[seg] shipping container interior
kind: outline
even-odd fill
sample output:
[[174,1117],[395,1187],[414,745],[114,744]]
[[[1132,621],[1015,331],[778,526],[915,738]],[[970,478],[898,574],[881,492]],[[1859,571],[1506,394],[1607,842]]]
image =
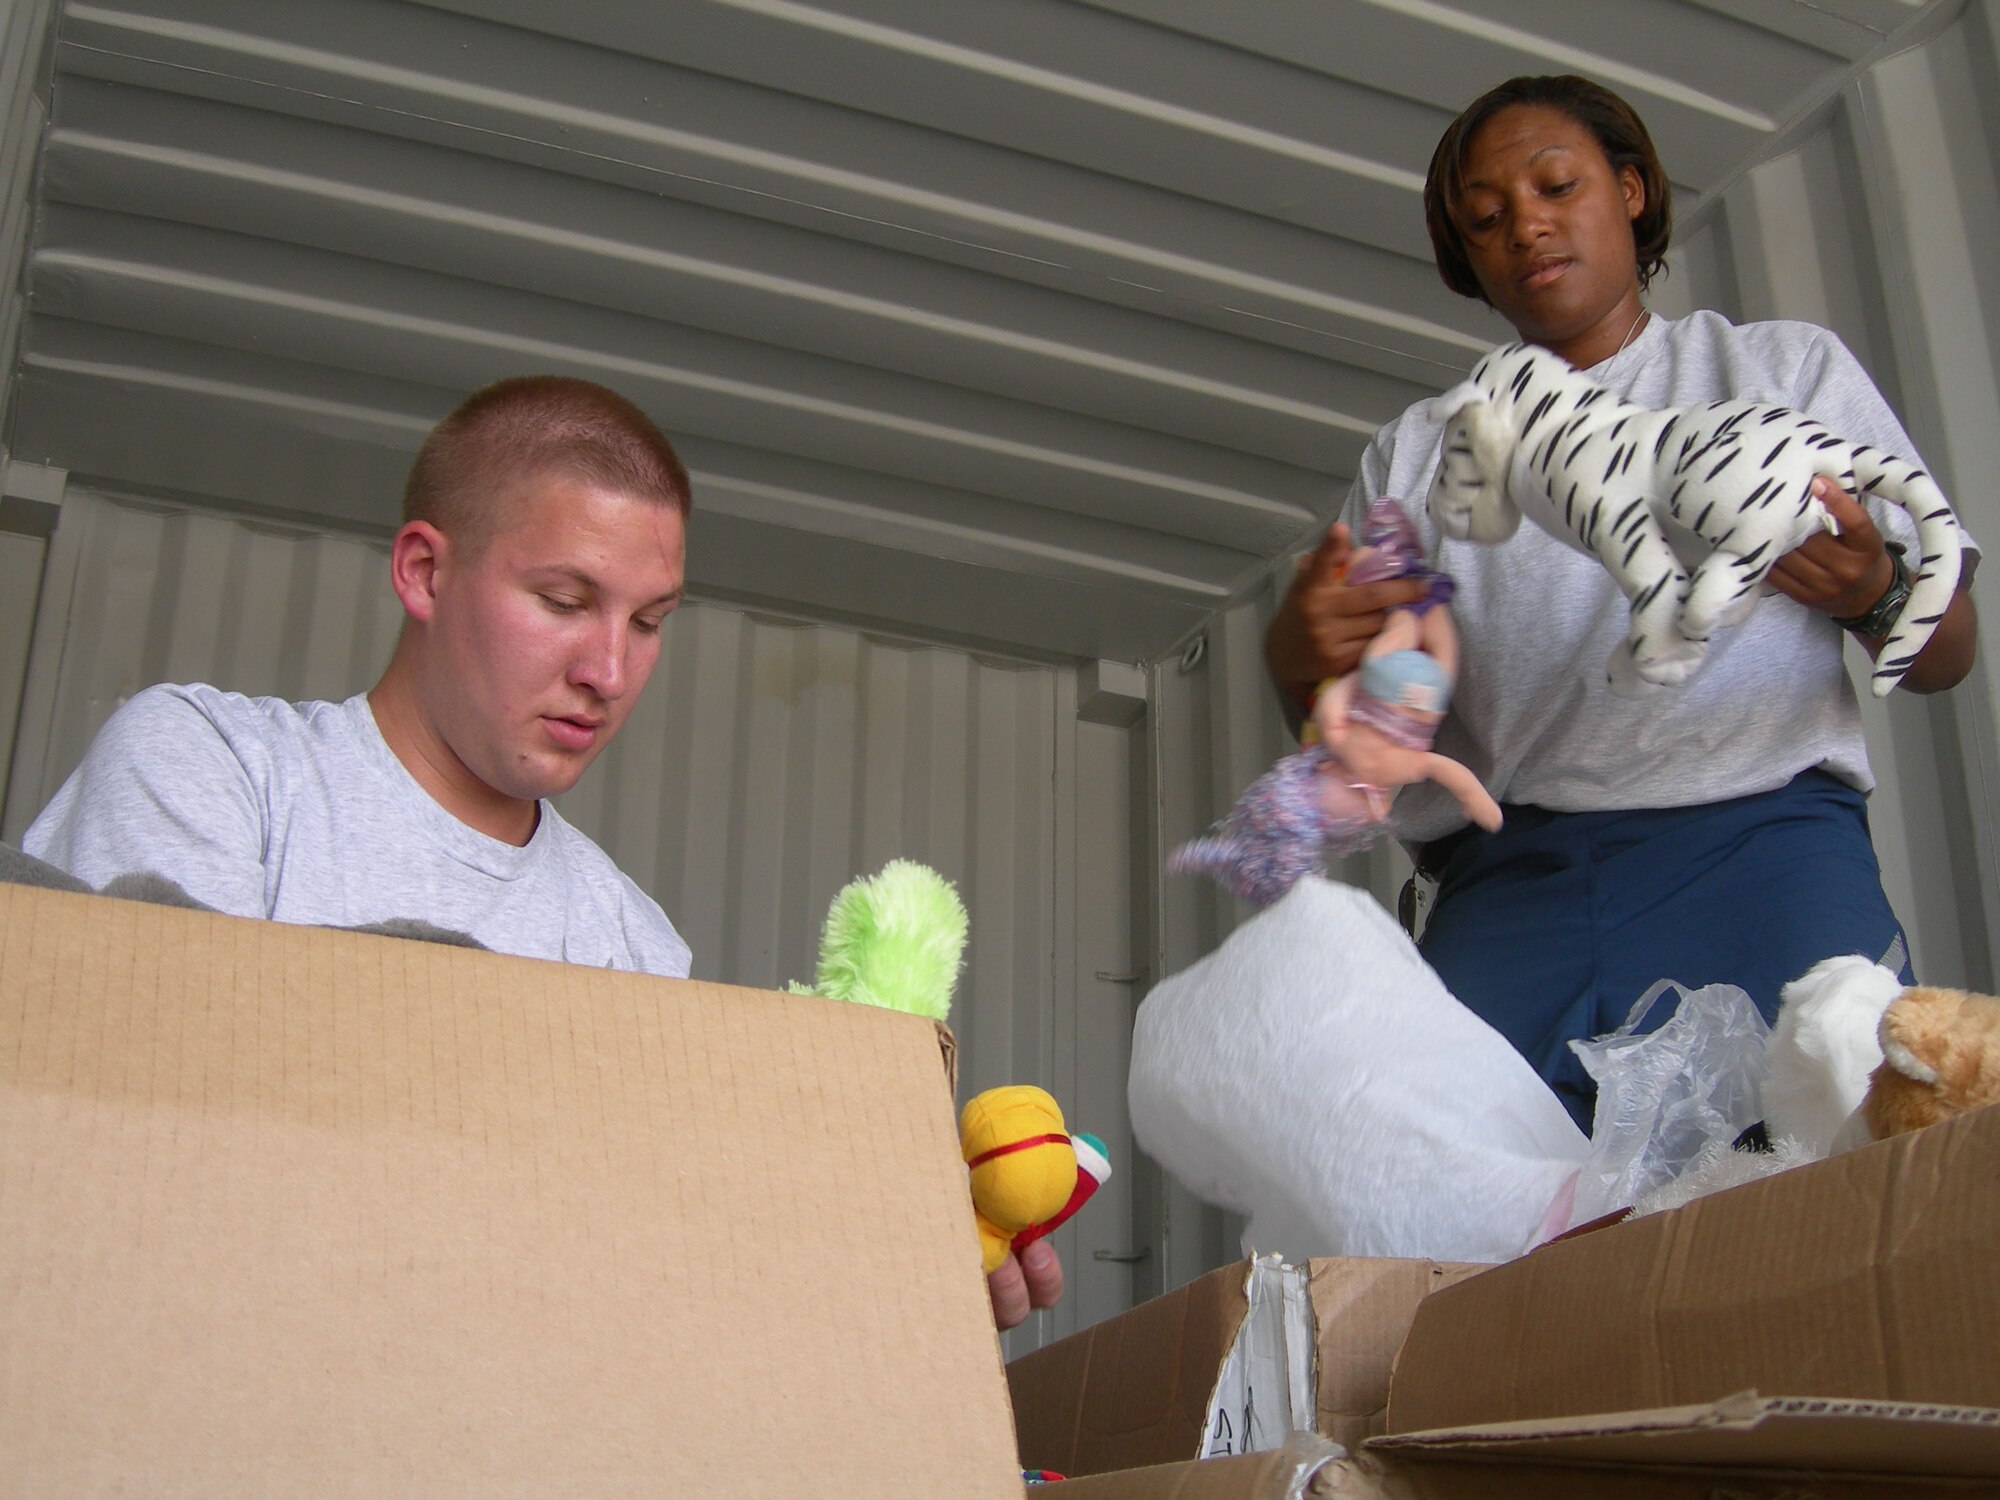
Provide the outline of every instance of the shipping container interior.
[[[2000,533],[2000,0],[1253,0],[674,0],[319,0],[0,0],[0,835],[15,841],[114,707],[148,682],[188,679],[291,698],[347,696],[375,680],[399,625],[383,564],[409,458],[429,425],[478,384],[529,370],[584,375],[632,396],[673,436],[695,479],[688,593],[646,702],[564,810],[658,898],[694,946],[696,976],[765,987],[809,976],[821,914],[837,886],[899,854],[929,862],[961,886],[973,927],[955,1013],[965,1089],[1036,1081],[1112,1147],[1113,1186],[1059,1236],[1071,1294],[1008,1339],[1015,1353],[1117,1312],[1235,1256],[1234,1226],[1147,1167],[1124,1120],[1131,1018],[1149,983],[1209,950],[1243,913],[1202,884],[1162,878],[1161,851],[1209,823],[1285,742],[1259,639],[1291,562],[1339,509],[1368,436],[1412,401],[1453,384],[1506,327],[1438,282],[1419,199],[1431,147],[1461,105],[1510,74],[1581,71],[1624,93],[1647,119],[1674,181],[1676,240],[1653,307],[1824,323],[1855,349],[1978,537]],[[1970,680],[1948,696],[1863,702],[1879,785],[1870,812],[1887,884],[1926,978],[1991,990],[2000,961],[2000,769],[1992,580],[1978,580],[1986,646]],[[1387,897],[1401,880],[1401,852],[1380,847],[1343,871]]]

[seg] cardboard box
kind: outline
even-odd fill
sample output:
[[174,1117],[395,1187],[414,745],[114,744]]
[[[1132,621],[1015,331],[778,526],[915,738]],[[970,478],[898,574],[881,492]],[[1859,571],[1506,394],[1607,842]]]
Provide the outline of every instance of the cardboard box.
[[[1136,1500],[1139,1496],[1463,1500],[1467,1497],[1728,1497],[1737,1500],[1946,1493],[2000,1495],[2000,1280],[1992,1266],[2000,1235],[2000,1109],[1992,1109],[1657,1215],[1544,1247],[1513,1263],[1412,1288],[1399,1268],[1426,1263],[1312,1262],[1322,1370],[1330,1347],[1396,1352],[1385,1419],[1365,1414],[1366,1398],[1328,1401],[1363,1438],[1345,1455],[1295,1451],[1119,1471],[1073,1482],[1073,1500]],[[1147,1362],[1132,1351],[1142,1333],[1166,1365],[1153,1384],[1175,1394],[1149,1435],[1184,1444],[1189,1393],[1215,1385],[1217,1333],[1233,1316],[1240,1266],[1173,1293],[1189,1335],[1176,1347],[1160,1334],[1174,1319],[1140,1308],[1123,1333],[1092,1331],[1010,1366],[1023,1441],[1053,1445],[1040,1379],[1067,1381],[1086,1410],[1070,1419],[1085,1464],[1150,1400],[1120,1385],[1141,1379]],[[1375,1286],[1371,1267],[1386,1264],[1386,1295],[1351,1302],[1352,1333],[1327,1315],[1324,1288]]]
[[[0,1488],[33,1496],[302,1494],[1022,1497],[938,1030],[873,1009],[3,886],[0,893]],[[1289,1352],[1270,1367],[1287,1405],[1330,1430],[1373,1433],[1347,1454],[1314,1437],[1246,1457],[1120,1469],[1044,1493],[1076,1500],[1728,1496],[1735,1500],[2000,1491],[1999,1110],[1472,1273],[1418,1263],[1319,1262],[1279,1290],[1277,1328],[1311,1307],[1322,1383],[1309,1399]],[[1148,1335],[1174,1390],[1212,1392],[1231,1313],[1227,1274],[1182,1295],[1180,1333]],[[1085,1415],[1117,1396],[1154,1440],[1197,1441],[1171,1398],[1134,1396],[1149,1360],[1095,1353],[1073,1377]]]
[[1317,1259],[1285,1276],[1273,1262],[1245,1262],[1218,1269],[1173,1292],[1013,1361],[1007,1369],[1023,1463],[1075,1476],[1269,1449],[1295,1428],[1309,1428],[1350,1448],[1384,1430],[1391,1367],[1420,1300],[1485,1268],[1480,1266],[1393,1259]]
[[1989,1109],[1638,1220],[1549,1245],[1417,1309],[1392,1392],[1388,1429],[1407,1431],[1708,1403],[1750,1388],[1769,1396],[2000,1408],[2000,1108]]
[[0,893],[0,1488],[33,1496],[320,1494],[1021,1497],[999,1351],[984,1287],[939,1031],[931,1023],[863,1007],[13,887]]

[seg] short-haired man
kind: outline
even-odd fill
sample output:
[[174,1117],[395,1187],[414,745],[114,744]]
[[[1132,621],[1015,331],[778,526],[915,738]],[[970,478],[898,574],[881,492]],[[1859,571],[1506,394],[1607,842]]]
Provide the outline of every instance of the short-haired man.
[[[391,580],[408,616],[389,665],[372,691],[338,703],[251,699],[203,685],[148,687],[117,710],[24,839],[27,851],[99,887],[126,872],[162,873],[210,906],[233,914],[343,927],[408,917],[465,932],[501,952],[679,977],[688,974],[689,950],[659,907],[545,800],[570,788],[621,728],[657,662],[661,624],[681,599],[689,478],[665,436],[633,405],[609,390],[579,380],[542,376],[504,380],[474,393],[431,431],[412,468],[391,553]],[[989,1277],[996,1321],[1004,1329],[1061,1297],[1062,1266],[1047,1242],[1036,1242]]]
[[148,687],[118,710],[24,838],[26,850],[97,886],[133,870],[165,874],[202,902],[234,914],[336,926],[412,917],[465,932],[498,951],[678,977],[688,973],[689,950],[659,907],[545,800],[570,788],[623,725],[656,664],[662,620],[681,599],[689,479],[667,439],[635,405],[585,381],[539,375],[502,381],[474,393],[432,430],[413,464],[391,553],[391,580],[408,616],[390,664],[372,691],[338,703],[252,699],[201,685]]

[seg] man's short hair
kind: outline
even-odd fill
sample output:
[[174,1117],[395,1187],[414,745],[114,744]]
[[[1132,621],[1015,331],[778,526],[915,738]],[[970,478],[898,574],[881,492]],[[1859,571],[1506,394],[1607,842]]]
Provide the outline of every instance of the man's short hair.
[[404,489],[403,522],[428,521],[470,554],[482,550],[505,521],[504,507],[530,481],[560,476],[655,503],[672,504],[685,516],[692,502],[688,474],[667,438],[637,406],[609,389],[584,380],[551,375],[505,378],[473,392],[431,430],[413,463]]

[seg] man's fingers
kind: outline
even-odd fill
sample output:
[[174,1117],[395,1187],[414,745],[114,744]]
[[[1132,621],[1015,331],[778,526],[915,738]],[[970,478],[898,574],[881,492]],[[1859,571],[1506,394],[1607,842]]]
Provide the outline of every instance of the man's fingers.
[[1010,1254],[995,1271],[989,1274],[988,1280],[995,1324],[1002,1331],[1015,1327],[1026,1319],[1031,1310],[1030,1292],[1020,1261]]
[[1017,1258],[1023,1274],[1030,1303],[1035,1309],[1053,1306],[1060,1298],[1064,1289],[1064,1274],[1060,1259],[1053,1247],[1045,1240],[1037,1240],[1025,1248]]

